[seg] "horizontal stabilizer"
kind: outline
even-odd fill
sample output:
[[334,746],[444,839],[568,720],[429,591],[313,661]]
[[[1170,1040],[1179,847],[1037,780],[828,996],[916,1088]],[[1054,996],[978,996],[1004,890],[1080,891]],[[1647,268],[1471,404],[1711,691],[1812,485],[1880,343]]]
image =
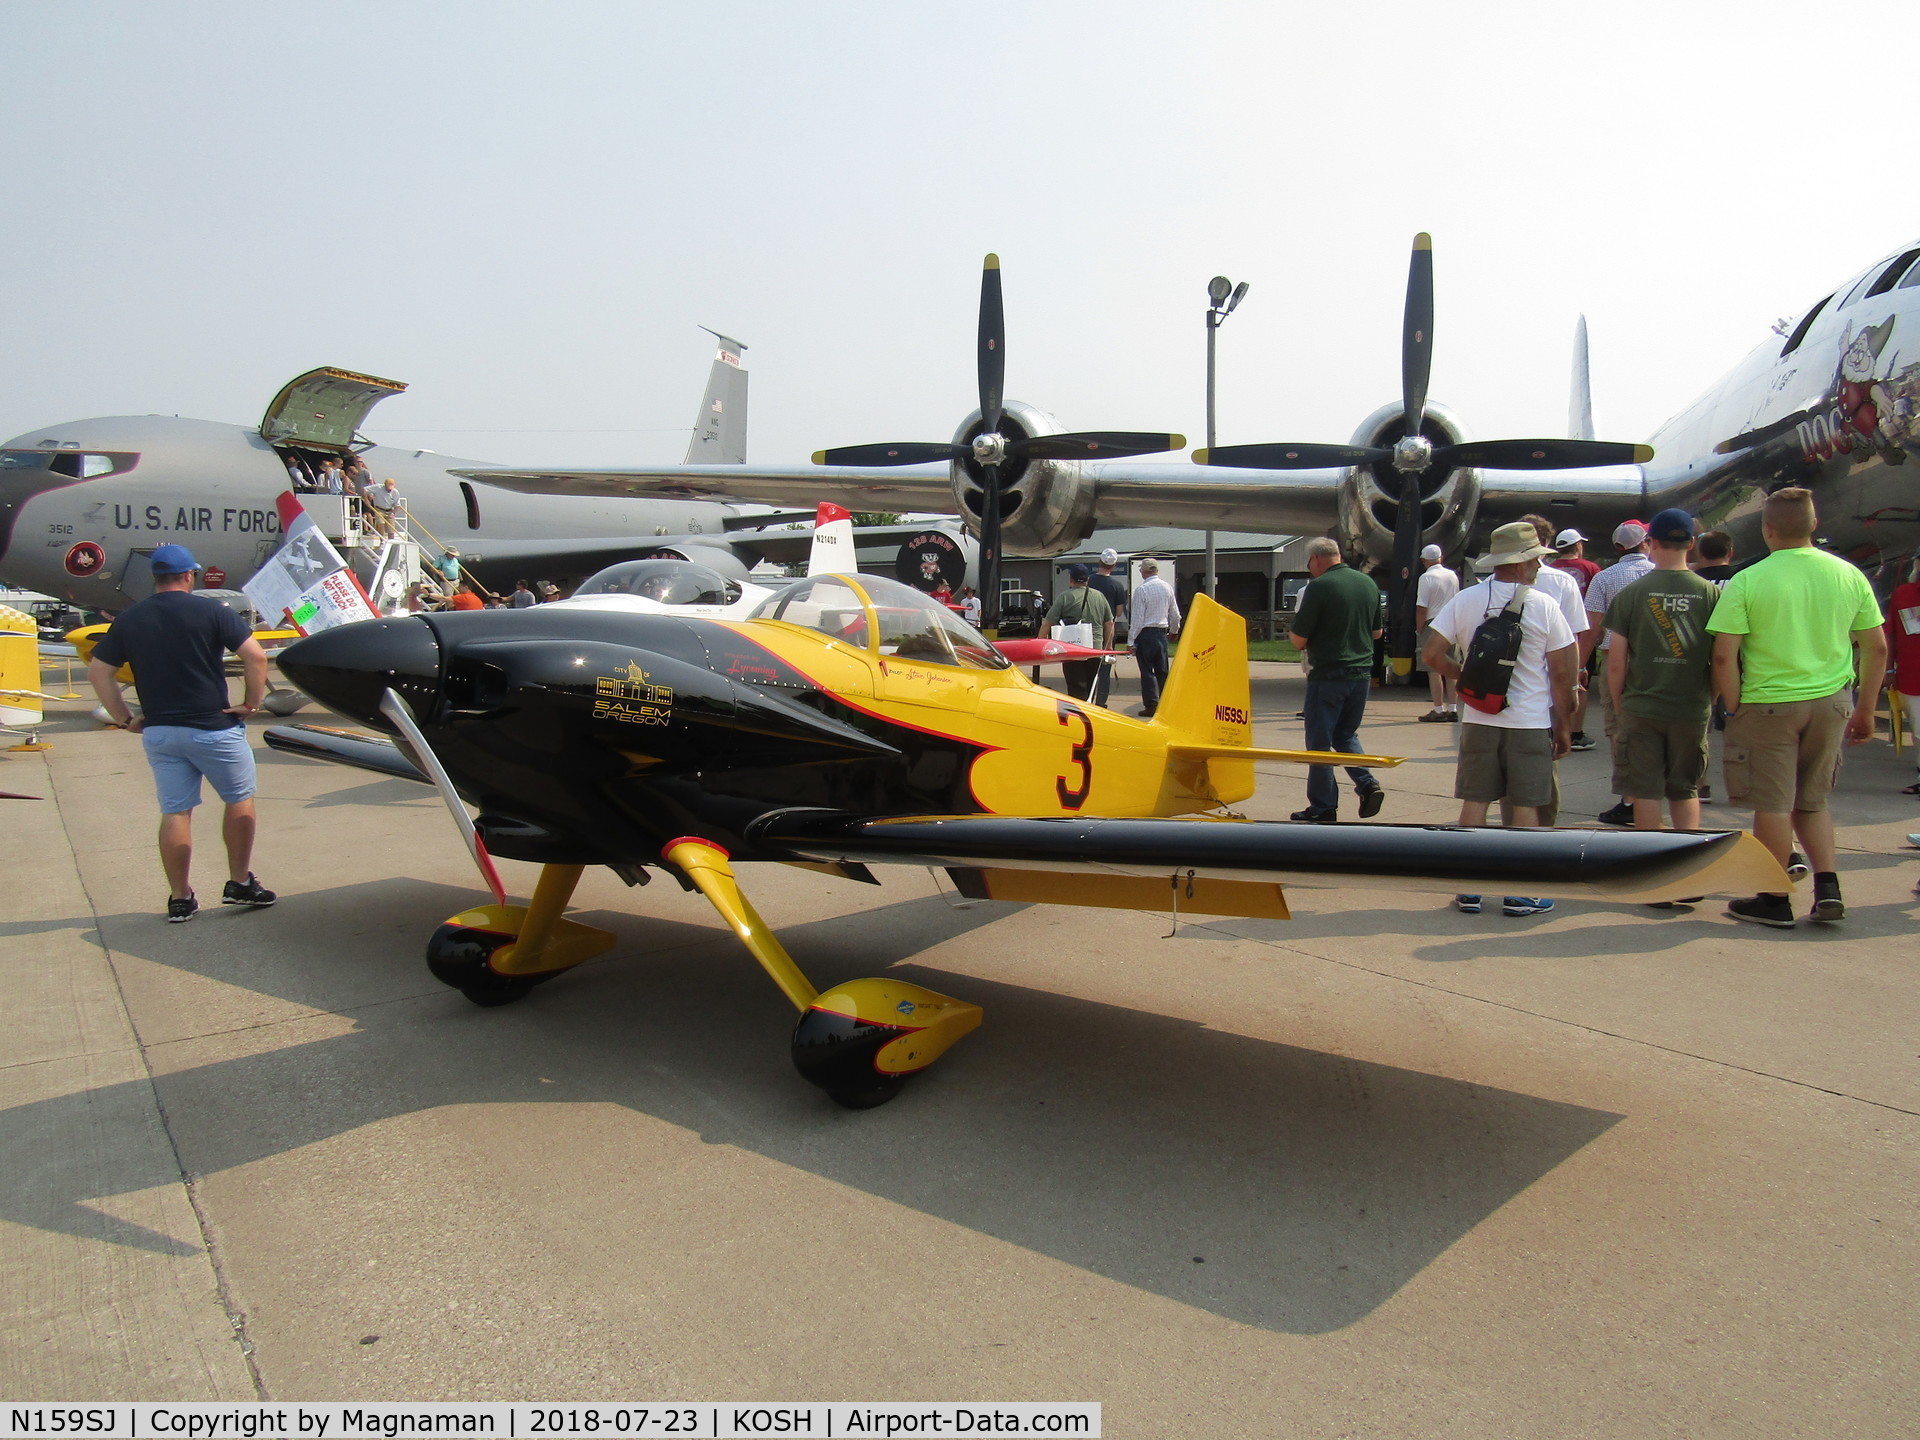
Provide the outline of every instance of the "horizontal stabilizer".
[[1195,760],[1227,759],[1279,761],[1306,764],[1361,766],[1367,768],[1396,766],[1404,763],[1404,757],[1396,757],[1303,750],[1248,747],[1223,745],[1170,744],[1167,752],[1170,759]]

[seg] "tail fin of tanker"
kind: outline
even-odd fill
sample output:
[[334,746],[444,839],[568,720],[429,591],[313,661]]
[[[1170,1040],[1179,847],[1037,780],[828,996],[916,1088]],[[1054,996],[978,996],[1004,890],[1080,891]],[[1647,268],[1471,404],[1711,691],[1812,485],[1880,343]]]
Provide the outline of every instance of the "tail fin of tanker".
[[703,325],[719,342],[684,463],[689,464],[744,464],[746,459],[746,434],[748,414],[748,376],[741,363],[745,345]]

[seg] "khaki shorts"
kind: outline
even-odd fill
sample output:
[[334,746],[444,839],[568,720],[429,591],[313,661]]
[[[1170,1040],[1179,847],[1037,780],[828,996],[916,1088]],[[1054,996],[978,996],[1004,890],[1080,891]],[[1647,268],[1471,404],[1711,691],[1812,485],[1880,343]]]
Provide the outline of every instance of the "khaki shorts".
[[1613,793],[1637,798],[1678,800],[1695,799],[1706,772],[1708,755],[1706,738],[1709,716],[1704,712],[1696,721],[1656,721],[1626,711],[1618,719],[1617,758],[1612,781]]
[[1762,813],[1816,812],[1825,810],[1839,767],[1846,725],[1853,708],[1846,689],[1821,699],[1773,704],[1742,704],[1726,721],[1722,764],[1730,803]]
[[1555,792],[1552,730],[1514,729],[1462,721],[1456,772],[1455,798],[1476,803],[1493,803],[1504,799],[1517,806],[1541,808],[1554,800]]

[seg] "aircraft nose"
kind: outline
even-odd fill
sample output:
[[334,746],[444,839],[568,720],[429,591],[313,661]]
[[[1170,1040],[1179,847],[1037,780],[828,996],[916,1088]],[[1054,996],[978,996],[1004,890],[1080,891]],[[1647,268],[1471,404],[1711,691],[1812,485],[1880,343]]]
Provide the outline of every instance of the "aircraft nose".
[[389,731],[393,728],[378,709],[385,690],[394,688],[423,719],[432,713],[438,701],[441,658],[439,643],[428,622],[413,616],[346,624],[297,641],[279,654],[280,669],[297,687],[339,713]]

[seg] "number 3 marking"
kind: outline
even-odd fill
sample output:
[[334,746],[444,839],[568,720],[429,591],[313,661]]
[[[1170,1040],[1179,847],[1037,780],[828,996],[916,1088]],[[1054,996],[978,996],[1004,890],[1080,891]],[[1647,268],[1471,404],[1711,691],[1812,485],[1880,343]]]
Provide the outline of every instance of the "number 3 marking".
[[1065,701],[1059,701],[1058,706],[1059,723],[1067,725],[1070,719],[1078,719],[1081,729],[1080,739],[1071,746],[1070,763],[1079,767],[1080,772],[1078,789],[1069,789],[1066,775],[1056,777],[1056,790],[1059,802],[1064,808],[1079,810],[1087,800],[1091,786],[1091,753],[1093,746],[1093,729],[1090,719],[1085,712]]

